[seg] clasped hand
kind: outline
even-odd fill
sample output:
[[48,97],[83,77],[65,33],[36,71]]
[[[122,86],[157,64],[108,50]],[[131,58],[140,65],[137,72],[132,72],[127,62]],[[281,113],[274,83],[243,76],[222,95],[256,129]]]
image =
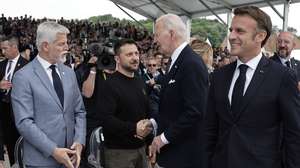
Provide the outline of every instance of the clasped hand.
[[140,120],[136,125],[136,133],[135,137],[140,138],[138,139],[143,139],[149,134],[152,132],[153,128],[151,121],[147,119],[142,119],[144,120]]

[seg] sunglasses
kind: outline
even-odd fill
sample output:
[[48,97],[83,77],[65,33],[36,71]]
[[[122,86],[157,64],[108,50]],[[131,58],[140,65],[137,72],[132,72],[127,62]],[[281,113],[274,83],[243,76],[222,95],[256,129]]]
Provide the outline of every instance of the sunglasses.
[[147,64],[148,67],[156,67],[156,64]]

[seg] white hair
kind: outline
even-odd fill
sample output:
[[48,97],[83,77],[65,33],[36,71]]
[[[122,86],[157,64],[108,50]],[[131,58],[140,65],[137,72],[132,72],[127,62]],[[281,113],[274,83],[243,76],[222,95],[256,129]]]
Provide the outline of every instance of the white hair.
[[41,50],[41,46],[43,42],[53,43],[56,39],[57,38],[57,34],[68,34],[71,32],[66,27],[55,22],[51,21],[47,21],[40,24],[37,29],[36,44],[39,51]]
[[158,22],[162,22],[166,30],[174,30],[180,39],[186,41],[187,39],[187,30],[186,26],[180,17],[174,14],[167,14],[160,17],[155,21]]

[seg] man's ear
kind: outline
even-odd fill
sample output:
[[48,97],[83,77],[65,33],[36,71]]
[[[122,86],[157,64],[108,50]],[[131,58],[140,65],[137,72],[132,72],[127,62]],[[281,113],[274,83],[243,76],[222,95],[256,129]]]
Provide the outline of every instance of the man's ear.
[[120,62],[120,59],[118,55],[115,55],[114,58],[117,64],[118,63]]
[[255,40],[260,43],[262,43],[262,41],[266,38],[267,34],[267,32],[265,31],[261,31],[257,32],[257,33],[255,37]]
[[42,50],[48,52],[49,50],[49,43],[47,42],[42,42],[41,46]]

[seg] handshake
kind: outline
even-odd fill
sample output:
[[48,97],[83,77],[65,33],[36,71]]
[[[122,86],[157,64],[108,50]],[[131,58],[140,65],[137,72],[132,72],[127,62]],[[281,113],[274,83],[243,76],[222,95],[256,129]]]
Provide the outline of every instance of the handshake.
[[144,139],[146,136],[152,132],[153,128],[151,121],[148,119],[142,119],[144,120],[140,120],[136,125],[136,133],[135,137],[140,139]]

